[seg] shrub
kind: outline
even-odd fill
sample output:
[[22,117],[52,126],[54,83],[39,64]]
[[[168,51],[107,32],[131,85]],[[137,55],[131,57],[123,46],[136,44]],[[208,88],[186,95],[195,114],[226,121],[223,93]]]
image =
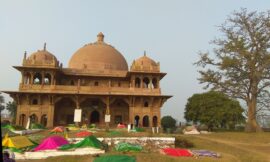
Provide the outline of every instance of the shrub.
[[193,143],[190,141],[186,139],[180,137],[176,137],[175,140],[175,147],[186,148],[190,148],[194,147],[194,143]]
[[170,116],[164,116],[161,120],[161,124],[164,130],[168,129],[166,128],[171,128],[171,129],[175,128],[176,122],[176,120]]

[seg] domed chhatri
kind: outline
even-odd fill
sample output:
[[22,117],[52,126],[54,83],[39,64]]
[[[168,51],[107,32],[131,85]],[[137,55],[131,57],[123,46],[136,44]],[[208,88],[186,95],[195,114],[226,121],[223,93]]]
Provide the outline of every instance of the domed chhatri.
[[136,60],[134,60],[131,66],[131,71],[145,71],[160,72],[160,67],[159,63],[157,63],[153,60],[147,56],[146,57],[146,52],[144,52],[144,56],[143,56]]
[[72,69],[82,69],[96,71],[116,70],[121,71],[128,71],[128,66],[126,61],[122,54],[113,47],[109,45],[104,42],[104,37],[103,33],[99,33],[97,36],[97,40],[95,43],[91,43],[86,45],[78,50],[71,58],[69,62],[69,66],[68,67]]
[[26,52],[25,53],[23,63],[24,66],[47,66],[58,67],[59,63],[54,55],[48,51],[47,51],[46,47],[46,43],[44,43],[44,47],[43,50],[37,50],[39,51],[32,53],[27,59]]
[[21,80],[18,91],[3,91],[11,96],[16,101],[18,109],[16,113],[16,124],[22,126],[26,126],[28,117],[31,123],[38,123],[50,128],[57,126],[64,126],[76,122],[80,125],[89,124],[95,124],[99,127],[106,127],[104,126],[116,127],[119,123],[126,124],[132,124],[136,127],[160,127],[161,111],[163,103],[172,96],[161,94],[160,82],[166,73],[160,72],[160,65],[146,55],[146,54],[134,61],[130,69],[123,55],[113,47],[104,42],[104,37],[103,33],[98,33],[96,42],[85,45],[72,55],[68,67],[59,66],[59,62],[53,54],[47,51],[45,43],[43,50],[39,50],[27,57],[25,52],[22,66],[14,66],[21,74]]

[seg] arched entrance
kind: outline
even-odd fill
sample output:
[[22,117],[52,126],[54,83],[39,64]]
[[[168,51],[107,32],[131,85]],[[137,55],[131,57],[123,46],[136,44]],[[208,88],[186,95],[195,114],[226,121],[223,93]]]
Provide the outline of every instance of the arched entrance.
[[74,122],[74,112],[76,107],[76,103],[70,98],[69,97],[65,97],[60,100],[55,104],[54,115],[54,126],[65,125],[69,124],[73,124]]
[[96,98],[88,98],[84,100],[80,103],[80,107],[82,110],[82,123],[86,124],[90,124],[94,123],[99,125],[104,123],[105,112],[106,104],[103,103],[100,99]]
[[149,117],[147,115],[143,117],[143,127],[149,127]]
[[91,113],[90,118],[90,123],[99,123],[100,121],[100,115],[98,111],[95,110]]
[[47,125],[47,115],[45,114],[41,116],[41,119],[40,124],[42,124],[45,128]]
[[116,125],[120,123],[121,124],[129,124],[129,106],[127,102],[123,99],[121,98],[117,98],[119,99],[115,99],[113,103],[110,106],[111,121],[111,125],[112,124]]
[[38,118],[36,114],[32,114],[30,117],[30,121],[31,125],[33,123],[38,123]]
[[139,125],[139,121],[140,117],[138,116],[139,115],[135,116],[134,120],[135,119],[134,123],[135,127],[138,127]]
[[153,127],[157,127],[157,124],[158,120],[157,116],[154,116],[153,119],[152,123]]

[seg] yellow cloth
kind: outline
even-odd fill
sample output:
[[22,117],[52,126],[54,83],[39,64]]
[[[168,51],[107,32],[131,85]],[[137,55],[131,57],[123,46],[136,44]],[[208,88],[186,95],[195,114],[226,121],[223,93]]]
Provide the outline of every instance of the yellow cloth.
[[2,141],[2,146],[9,147],[13,147],[18,149],[21,148],[30,146],[34,145],[27,137],[23,136],[14,136],[16,137],[4,138]]

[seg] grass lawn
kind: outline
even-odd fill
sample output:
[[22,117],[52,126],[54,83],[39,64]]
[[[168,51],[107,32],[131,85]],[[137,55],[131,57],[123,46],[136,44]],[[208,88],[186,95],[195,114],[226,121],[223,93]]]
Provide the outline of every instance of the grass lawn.
[[[266,162],[270,161],[270,133],[254,133],[232,132],[223,132],[221,133],[215,133],[204,135],[179,135],[175,134],[171,136],[179,137],[185,139],[194,143],[194,149],[205,149],[213,151],[220,153],[222,157],[217,159],[215,158],[211,158],[201,157],[197,158],[193,157],[173,157],[162,155],[157,152],[149,152],[147,151],[139,153],[119,153],[114,151],[110,151],[105,154],[124,154],[134,156],[136,157],[137,162],[176,162],[180,161],[191,162],[195,161],[202,162]],[[67,162],[91,162],[95,157],[88,155],[86,156],[71,156],[55,157],[42,160],[17,160],[17,162],[48,162],[52,161]],[[122,132],[121,136],[153,136],[151,133],[147,132],[134,133],[130,134]],[[42,138],[49,136],[48,131],[44,131],[36,134],[39,138],[35,140],[38,141]],[[108,137],[109,135],[105,132],[99,132],[94,134],[98,137]],[[69,137],[74,137],[75,132],[69,133]],[[161,134],[158,136],[170,136],[165,134]]]

